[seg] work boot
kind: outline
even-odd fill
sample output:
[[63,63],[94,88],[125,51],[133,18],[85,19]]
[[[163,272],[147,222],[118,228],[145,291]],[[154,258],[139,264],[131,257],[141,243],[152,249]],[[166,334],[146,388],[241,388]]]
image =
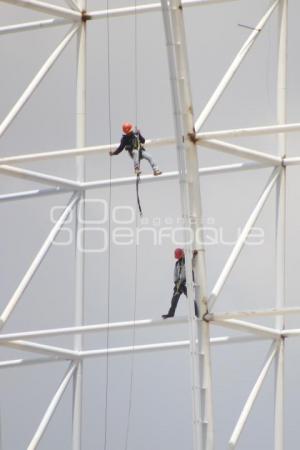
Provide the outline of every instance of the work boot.
[[139,168],[135,168],[135,173],[136,175],[140,175],[142,173],[140,169]]
[[155,169],[153,172],[154,175],[157,176],[162,174],[162,173],[159,169]]
[[164,319],[175,317],[173,315],[169,314],[163,314],[161,317]]

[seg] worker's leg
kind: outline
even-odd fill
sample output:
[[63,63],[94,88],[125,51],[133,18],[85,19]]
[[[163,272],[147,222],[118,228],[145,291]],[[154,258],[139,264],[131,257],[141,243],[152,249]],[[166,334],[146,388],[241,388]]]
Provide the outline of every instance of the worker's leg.
[[154,172],[158,171],[158,169],[157,165],[154,161],[152,157],[149,153],[144,150],[141,150],[141,159],[146,159],[148,161],[152,168]]
[[163,318],[165,319],[174,316],[181,293],[180,291],[179,293],[175,285],[171,302],[171,306],[167,314],[162,315]]
[[[198,304],[197,306],[196,300],[194,300],[195,316],[198,317],[199,317],[199,311]],[[187,298],[187,290],[186,285],[183,285],[181,289],[182,289],[182,293],[184,293],[184,294]]]
[[139,151],[137,150],[132,150],[132,156],[134,163],[134,169],[137,170],[138,170],[140,165],[139,162]]
[[195,314],[196,317],[199,318],[199,310],[196,300],[194,300]]

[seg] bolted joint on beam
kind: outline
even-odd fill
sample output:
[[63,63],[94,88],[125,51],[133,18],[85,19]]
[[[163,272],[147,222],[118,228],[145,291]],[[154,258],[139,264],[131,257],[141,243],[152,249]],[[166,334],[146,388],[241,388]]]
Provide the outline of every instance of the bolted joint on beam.
[[84,9],[81,14],[82,16],[82,22],[85,22],[83,23],[87,22],[87,21],[92,19],[92,16],[88,14],[87,13]]
[[213,320],[213,314],[209,313],[206,312],[202,317],[202,320],[208,323],[212,320]]
[[196,133],[194,128],[192,133],[188,133],[188,139],[194,144],[195,144],[199,141],[198,140]]

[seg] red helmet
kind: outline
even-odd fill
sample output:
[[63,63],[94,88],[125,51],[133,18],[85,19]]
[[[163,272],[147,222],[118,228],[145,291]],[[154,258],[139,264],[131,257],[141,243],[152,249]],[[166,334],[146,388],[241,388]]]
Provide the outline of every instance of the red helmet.
[[134,128],[132,124],[128,122],[124,122],[122,125],[122,129],[124,134],[126,134],[126,135],[130,133],[133,129]]
[[179,260],[180,259],[184,257],[184,253],[183,249],[179,248],[176,248],[174,252],[174,255],[175,259]]

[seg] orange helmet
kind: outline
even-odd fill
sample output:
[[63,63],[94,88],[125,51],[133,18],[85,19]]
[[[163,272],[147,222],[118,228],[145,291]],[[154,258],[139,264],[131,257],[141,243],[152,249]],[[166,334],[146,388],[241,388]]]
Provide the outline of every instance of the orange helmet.
[[126,134],[126,135],[130,133],[133,129],[134,128],[132,124],[128,122],[124,122],[122,125],[122,129],[124,134]]
[[179,248],[176,248],[174,252],[174,255],[175,259],[179,260],[180,259],[184,257],[184,253],[183,249]]

